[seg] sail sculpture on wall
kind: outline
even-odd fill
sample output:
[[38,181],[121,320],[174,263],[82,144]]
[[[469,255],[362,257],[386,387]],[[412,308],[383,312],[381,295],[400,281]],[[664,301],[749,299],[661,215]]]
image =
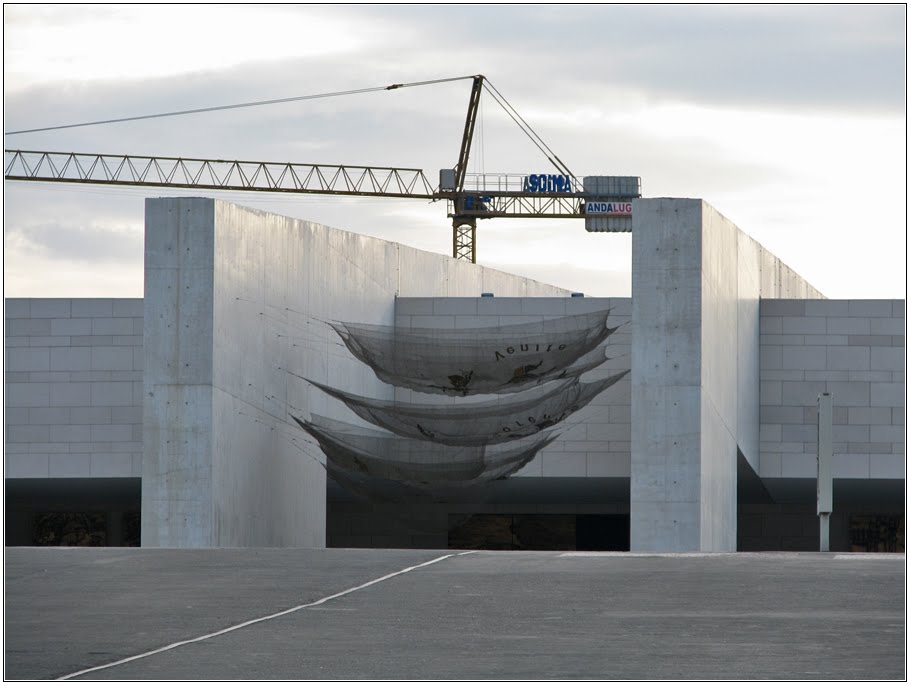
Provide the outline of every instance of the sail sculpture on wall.
[[512,393],[525,387],[561,377],[571,365],[601,344],[616,328],[606,326],[610,310],[595,313],[569,316],[528,323],[479,328],[459,329],[417,328],[406,330],[392,326],[343,323],[330,324],[353,355],[371,368],[380,380],[393,385],[422,392],[465,396],[473,394]]
[[402,436],[456,446],[481,446],[497,444],[536,434],[559,423],[586,405],[599,394],[627,375],[627,370],[608,377],[590,382],[582,382],[577,378],[550,382],[516,394],[499,396],[491,401],[440,405],[378,400],[347,393],[319,383],[310,382],[329,395],[343,402],[362,419]]
[[504,445],[475,447],[453,446],[401,437],[384,431],[377,431],[315,415],[309,421],[294,417],[295,421],[317,441],[333,468],[346,472],[401,482],[413,487],[458,486],[499,478],[515,472],[527,463],[532,457],[557,437],[551,432],[544,432],[535,437],[523,439]]
[[[528,323],[463,329],[413,328],[336,322],[329,323],[355,358],[369,366],[380,380],[399,388],[430,394],[454,396],[442,402],[405,402],[367,398],[312,381],[321,391],[345,404],[353,413],[382,430],[374,430],[316,415],[308,419],[293,416],[298,425],[315,439],[326,457],[326,473],[347,490],[381,500],[463,497],[466,492],[517,472],[558,437],[559,425],[629,373],[627,369],[593,381],[581,381],[581,377],[606,362],[606,341],[620,326],[608,327],[609,309],[593,313],[554,318]],[[466,399],[470,395],[489,395],[486,399]]]

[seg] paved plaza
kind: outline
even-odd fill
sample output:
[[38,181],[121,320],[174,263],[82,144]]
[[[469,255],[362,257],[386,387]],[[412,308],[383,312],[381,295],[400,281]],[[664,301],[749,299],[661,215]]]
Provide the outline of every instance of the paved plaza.
[[485,552],[327,549],[122,549],[6,548],[5,553],[5,679],[170,680],[293,679],[456,679],[905,679],[905,556],[899,555],[787,553],[696,555],[640,555],[625,553]]

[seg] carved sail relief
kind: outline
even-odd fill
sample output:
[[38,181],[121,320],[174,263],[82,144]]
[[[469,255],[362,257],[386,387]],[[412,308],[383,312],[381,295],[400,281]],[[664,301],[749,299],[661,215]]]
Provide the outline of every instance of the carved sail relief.
[[315,415],[308,421],[293,417],[298,424],[318,442],[332,468],[350,474],[395,481],[417,488],[468,486],[485,482],[514,473],[557,437],[553,432],[545,432],[533,438],[515,442],[505,446],[475,447],[456,447],[396,436],[388,433],[363,428]]
[[[585,383],[580,378],[606,361],[607,338],[620,327],[608,327],[610,309],[597,312],[517,324],[465,329],[414,328],[348,323],[330,323],[354,357],[369,366],[380,381],[419,393],[456,396],[448,400],[402,401],[371,399],[310,381],[322,391],[343,403],[358,417],[384,430],[377,431],[312,414],[310,420],[293,417],[296,423],[316,440],[326,457],[326,473],[347,490],[375,499],[401,501],[473,497],[477,497],[476,489],[516,473],[557,437],[554,429],[628,374],[628,369]],[[470,395],[489,395],[487,399],[465,399]]]
[[387,383],[421,392],[464,396],[476,394],[509,393],[564,376],[572,366],[603,343],[617,327],[609,328],[607,324],[610,310],[595,313],[569,316],[530,323],[471,329],[398,329],[392,326],[335,323],[331,325],[353,355],[372,368],[378,378]]
[[577,379],[550,382],[523,392],[484,402],[438,405],[378,400],[347,393],[322,384],[311,382],[330,396],[337,398],[362,419],[402,436],[455,446],[477,446],[492,445],[531,436],[557,424],[588,404],[593,398],[622,379],[629,371],[622,372],[593,382],[582,382]]

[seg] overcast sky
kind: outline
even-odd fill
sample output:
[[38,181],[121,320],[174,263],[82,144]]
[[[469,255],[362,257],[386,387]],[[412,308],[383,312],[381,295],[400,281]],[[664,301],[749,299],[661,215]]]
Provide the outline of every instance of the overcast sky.
[[[906,273],[906,8],[900,5],[620,6],[519,5],[505,6],[76,6],[4,6],[4,131],[484,73],[576,175],[640,175],[644,197],[701,197],[832,298],[903,298]],[[418,167],[436,181],[438,169],[455,165],[471,82],[460,82],[314,101],[6,137],[4,148]],[[143,198],[181,192],[4,182],[4,287],[6,297],[141,297]],[[478,223],[478,262],[593,295],[630,295],[630,235],[585,233],[583,220],[495,219]],[[443,202],[233,193],[218,195],[240,203],[449,255],[452,229]],[[529,173],[550,171],[544,158],[487,95],[482,106],[470,171]]]

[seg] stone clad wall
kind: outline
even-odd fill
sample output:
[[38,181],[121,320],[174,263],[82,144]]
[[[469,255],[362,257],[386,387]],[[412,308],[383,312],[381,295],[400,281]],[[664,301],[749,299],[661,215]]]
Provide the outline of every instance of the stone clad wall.
[[5,300],[5,429],[5,478],[39,478],[138,477],[141,473],[142,439],[141,392],[143,369],[142,331],[143,327],[143,299],[35,299],[13,298]]
[[905,471],[904,415],[905,411],[905,341],[904,300],[838,300],[816,301],[763,300],[761,304],[760,435],[760,476],[767,478],[816,478],[817,398],[821,392],[833,393],[833,477],[837,479],[903,479]]

